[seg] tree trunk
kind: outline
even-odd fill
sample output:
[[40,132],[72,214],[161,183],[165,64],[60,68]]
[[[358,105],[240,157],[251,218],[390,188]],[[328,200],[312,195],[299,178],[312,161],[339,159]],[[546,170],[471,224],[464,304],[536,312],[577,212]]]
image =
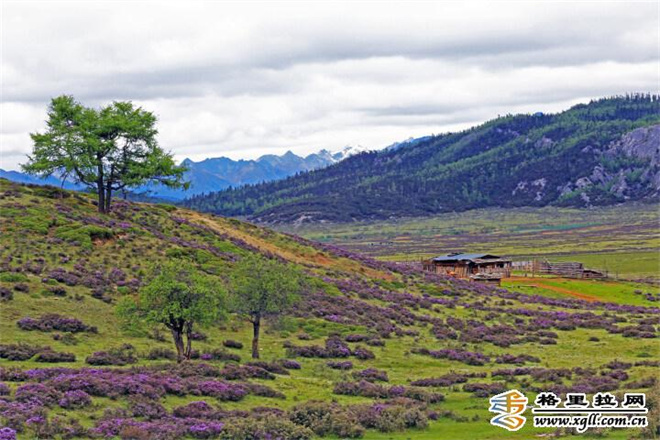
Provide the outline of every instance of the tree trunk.
[[252,352],[252,359],[259,359],[259,350],[258,343],[259,345],[260,322],[260,317],[258,317],[253,320],[253,329]]
[[177,353],[177,362],[182,362],[185,357],[185,353],[183,335],[181,331],[172,329],[172,334]]
[[105,190],[103,184],[103,182],[100,178],[97,182],[98,207],[98,212],[101,213],[106,213]]
[[106,191],[105,200],[105,213],[109,213],[111,204],[112,190],[109,186],[109,183]]
[[192,331],[193,325],[194,324],[190,323],[186,326],[186,344],[185,351],[184,355],[186,360],[190,360],[192,353]]
[[99,152],[96,156],[97,162],[97,183],[98,205],[98,210],[101,214],[106,212],[105,191],[104,185],[103,162],[102,163],[103,158]]

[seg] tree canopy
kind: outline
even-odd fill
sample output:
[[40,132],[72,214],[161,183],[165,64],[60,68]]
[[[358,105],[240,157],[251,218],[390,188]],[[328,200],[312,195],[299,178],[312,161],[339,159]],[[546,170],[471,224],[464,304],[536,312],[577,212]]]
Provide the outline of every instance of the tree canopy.
[[[220,283],[197,271],[192,264],[179,261],[173,261],[156,268],[152,280],[140,290],[137,298],[126,298],[119,305],[117,311],[120,318],[129,321],[136,318],[151,324],[162,324],[171,331],[179,360],[190,358],[192,351],[192,335],[194,326],[206,326],[216,321],[221,317],[224,306],[224,292]],[[184,345],[184,335],[186,340]]]
[[35,146],[28,162],[22,167],[25,172],[42,177],[47,177],[54,174],[83,184],[95,191],[98,197],[98,210],[103,213],[109,211],[113,192],[139,187],[149,182],[157,182],[169,187],[188,187],[182,180],[185,167],[175,165],[172,155],[160,148],[157,142],[156,115],[129,102],[115,102],[99,109],[89,108],[76,101],[73,96],[64,95],[52,99],[48,111],[46,132],[30,134]]

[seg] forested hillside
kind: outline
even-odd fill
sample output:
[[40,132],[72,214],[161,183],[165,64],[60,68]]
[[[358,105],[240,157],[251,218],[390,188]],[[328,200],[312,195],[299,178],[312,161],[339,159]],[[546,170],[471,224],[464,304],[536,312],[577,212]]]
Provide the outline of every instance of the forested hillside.
[[424,215],[492,206],[589,206],[615,204],[629,200],[657,200],[660,191],[660,96],[638,94],[602,99],[578,105],[558,114],[507,115],[462,132],[441,135],[401,148],[360,154],[328,168],[302,174],[280,181],[240,187],[189,199],[184,203],[193,209],[233,216],[247,216],[261,222],[342,221]]

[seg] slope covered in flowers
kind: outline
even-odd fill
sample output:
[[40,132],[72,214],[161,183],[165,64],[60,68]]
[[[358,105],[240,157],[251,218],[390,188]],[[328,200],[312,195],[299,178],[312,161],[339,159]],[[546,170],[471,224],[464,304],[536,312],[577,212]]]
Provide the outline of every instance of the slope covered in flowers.
[[[540,432],[528,426],[514,435],[489,425],[487,397],[514,387],[532,396],[538,391],[614,392],[647,391],[654,386],[659,364],[657,337],[660,315],[658,308],[548,298],[436,277],[230,219],[202,215],[168,206],[117,202],[109,215],[99,215],[88,197],[51,188],[19,186],[0,179],[0,406],[1,438],[235,438],[468,438],[531,438]],[[113,311],[119,298],[138,292],[153,262],[186,258],[223,284],[234,262],[254,252],[297,264],[313,278],[301,303],[289,316],[270,324],[262,338],[262,360],[252,363],[249,357],[250,328],[233,316],[196,334],[194,361],[176,365],[169,335],[161,328],[146,329],[120,326]]]

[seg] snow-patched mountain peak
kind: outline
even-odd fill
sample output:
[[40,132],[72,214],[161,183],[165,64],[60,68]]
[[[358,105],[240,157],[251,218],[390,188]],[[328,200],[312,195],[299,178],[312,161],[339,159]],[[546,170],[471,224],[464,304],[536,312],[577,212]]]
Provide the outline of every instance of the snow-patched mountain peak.
[[363,152],[370,151],[370,149],[361,145],[357,145],[353,146],[351,145],[347,145],[340,150],[333,153],[331,153],[333,160],[337,162],[345,159],[349,157]]

